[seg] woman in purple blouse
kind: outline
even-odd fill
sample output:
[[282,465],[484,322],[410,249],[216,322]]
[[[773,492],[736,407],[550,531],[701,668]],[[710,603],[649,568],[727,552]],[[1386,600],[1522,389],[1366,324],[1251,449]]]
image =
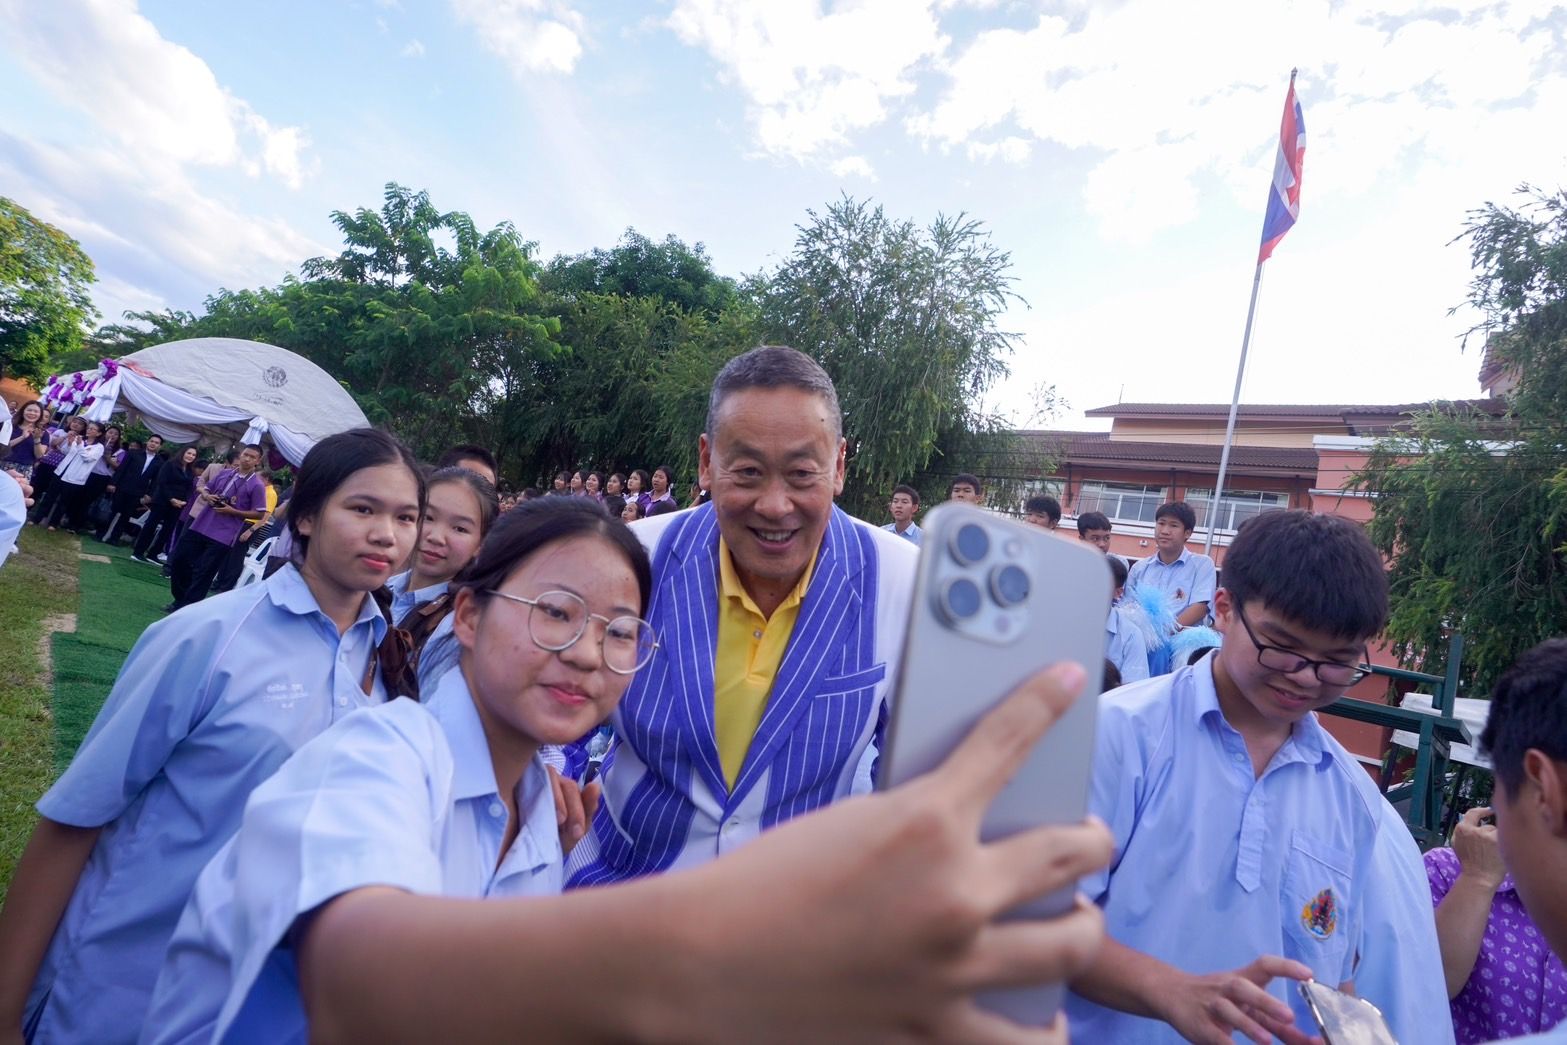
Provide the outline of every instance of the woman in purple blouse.
[[1435,849],[1424,855],[1427,875],[1436,909],[1436,921],[1457,1045],[1507,1039],[1552,1028],[1567,1018],[1567,973],[1529,917],[1502,862],[1489,808],[1479,807],[1466,812],[1453,832],[1452,848]]

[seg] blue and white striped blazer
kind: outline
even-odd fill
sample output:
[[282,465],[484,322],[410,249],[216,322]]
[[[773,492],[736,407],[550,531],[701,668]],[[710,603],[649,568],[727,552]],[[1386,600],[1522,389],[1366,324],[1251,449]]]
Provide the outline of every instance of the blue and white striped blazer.
[[603,769],[604,796],[589,833],[573,852],[567,866],[568,888],[598,885],[705,862],[774,825],[842,798],[870,778],[861,765],[885,720],[885,699],[893,684],[918,552],[904,539],[859,522],[834,506],[805,598],[756,733],[732,792],[725,783],[714,734],[714,669],[718,620],[718,528],[711,504],[641,522],[632,527],[653,553],[653,590],[648,617],[660,636],[660,651],[630,685],[612,720],[616,738]]

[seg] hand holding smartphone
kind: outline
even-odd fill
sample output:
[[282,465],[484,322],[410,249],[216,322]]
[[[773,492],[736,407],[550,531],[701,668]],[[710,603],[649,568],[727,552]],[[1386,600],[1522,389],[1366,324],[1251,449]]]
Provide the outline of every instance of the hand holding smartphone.
[[1398,1045],[1381,1012],[1369,1002],[1312,980],[1299,982],[1297,986],[1322,1034],[1325,1045]]
[[[925,519],[920,560],[880,778],[881,787],[894,787],[937,768],[979,720],[1021,682],[1049,664],[1070,660],[1082,666],[1089,678],[1083,694],[1036,747],[990,806],[980,829],[986,843],[1040,825],[1080,822],[1085,815],[1097,704],[1101,684],[1112,577],[1103,555],[1088,545],[1061,540],[1048,531],[964,504],[946,504],[933,509]],[[1061,1004],[1062,986],[1054,985],[989,992],[980,996],[981,1005],[1021,1024],[1048,1026]],[[1013,919],[1058,917],[1072,908],[1076,888],[1066,887],[1011,911]]]

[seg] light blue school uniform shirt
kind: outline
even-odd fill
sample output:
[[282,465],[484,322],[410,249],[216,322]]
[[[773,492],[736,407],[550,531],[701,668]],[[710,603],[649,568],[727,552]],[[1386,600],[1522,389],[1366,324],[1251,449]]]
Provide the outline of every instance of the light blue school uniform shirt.
[[1107,636],[1106,657],[1117,666],[1123,685],[1149,678],[1149,658],[1144,636],[1124,620],[1119,607],[1113,605],[1109,612],[1106,627]]
[[[1090,792],[1090,811],[1107,822],[1116,844],[1111,866],[1083,881],[1082,890],[1103,908],[1109,938],[1195,975],[1237,969],[1266,954],[1282,955],[1310,966],[1319,981],[1336,986],[1355,978],[1357,953],[1377,961],[1398,961],[1393,948],[1365,951],[1367,891],[1384,802],[1362,767],[1308,714],[1257,779],[1243,740],[1222,715],[1214,685],[1211,654],[1192,666],[1112,691],[1101,697]],[[1067,1006],[1074,1041],[1134,1044],[1182,1040],[1167,1024],[1098,1006],[1070,993]],[[1302,1029],[1315,1026],[1291,984],[1276,978],[1269,991],[1290,1004]],[[1430,906],[1428,893],[1397,896],[1377,893],[1387,903]]]
[[341,722],[304,747],[252,795],[237,833],[203,872],[171,942],[141,1041],[161,1043],[211,1041],[273,1043],[309,1039],[290,936],[298,920],[334,897],[367,886],[386,886],[420,894],[471,898],[552,895],[561,891],[563,866],[553,795],[542,763],[536,756],[524,771],[516,795],[520,823],[517,837],[502,857],[507,819],[482,725],[461,672],[450,672],[425,704],[402,699]]
[[907,529],[901,532],[896,529],[896,523],[884,524],[881,529],[891,532],[907,540],[918,548],[921,544],[922,538],[922,531],[920,527],[911,521]]
[[391,578],[387,583],[387,589],[392,593],[391,612],[391,622],[399,625],[411,611],[424,605],[448,591],[449,583],[445,582],[424,587],[415,591],[408,591],[407,587],[411,580],[412,575],[411,571],[406,571]]
[[1128,590],[1144,585],[1151,586],[1171,596],[1176,614],[1197,603],[1206,602],[1211,610],[1216,588],[1216,572],[1213,560],[1206,555],[1183,548],[1179,557],[1172,563],[1165,563],[1155,554],[1139,560],[1131,566],[1126,586]]
[[1383,798],[1378,809],[1381,825],[1372,854],[1372,872],[1363,891],[1366,927],[1355,977],[1355,993],[1375,1005],[1383,1014],[1398,1041],[1423,1045],[1453,1045],[1455,1039],[1432,903],[1408,903],[1422,881],[1428,881],[1421,852],[1397,811]]
[[340,638],[295,567],[289,565],[261,583],[202,600],[148,627],[125,661],[113,689],[68,769],[37,804],[38,813],[63,825],[103,828],[49,947],[29,997],[25,1026],[35,1043],[135,1041],[171,934],[200,871],[238,826],[246,799],[292,752],[354,709],[386,700],[378,673],[367,696],[360,685],[387,624],[371,598],[365,598],[356,621]]

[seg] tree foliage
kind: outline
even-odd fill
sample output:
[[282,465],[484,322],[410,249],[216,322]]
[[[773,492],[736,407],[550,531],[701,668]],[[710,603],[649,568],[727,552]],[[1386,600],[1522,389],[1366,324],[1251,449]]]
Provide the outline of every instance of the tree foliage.
[[75,240],[8,198],[0,197],[0,376],[17,376],[41,386],[54,370],[54,356],[78,349],[96,312],[90,300],[89,288],[96,278],[93,263]]
[[1490,204],[1472,213],[1460,239],[1469,242],[1474,274],[1468,300],[1482,312],[1492,360],[1518,376],[1503,419],[1472,410],[1438,408],[1416,418],[1411,432],[1382,441],[1356,481],[1376,497],[1370,535],[1391,561],[1391,616],[1388,633],[1407,662],[1442,671],[1446,629],[1459,628],[1466,638],[1465,677],[1484,688],[1526,648],[1567,629],[1567,196],[1524,188],[1518,208]]
[[899,482],[921,482],[929,468],[947,474],[971,469],[980,455],[1006,448],[1002,419],[982,410],[983,395],[1006,374],[1015,336],[997,326],[1005,309],[1019,297],[1013,292],[1009,254],[996,248],[983,224],[964,215],[939,217],[927,228],[888,218],[881,207],[845,196],[798,227],[794,250],[773,274],[751,281],[765,340],[789,344],[815,356],[835,380],[851,450],[846,503],[869,511]]
[[657,242],[629,229],[615,247],[535,263],[534,248],[508,223],[482,233],[463,212],[439,210],[425,193],[390,184],[380,208],[332,214],[345,246],[334,256],[311,259],[279,286],[213,293],[199,315],[182,312],[135,313],[95,334],[91,353],[124,354],[145,346],[186,337],[229,336],[270,342],[303,354],[345,383],[372,422],[389,426],[429,459],[457,441],[491,445],[509,482],[536,483],[562,468],[614,470],[671,465],[681,486],[693,479],[711,380],[727,360],[765,340],[792,344],[820,358],[838,384],[853,450],[848,506],[878,517],[892,484],[914,480],[933,462],[948,472],[974,467],[1007,445],[997,420],[980,409],[981,396],[1005,371],[1011,340],[995,323],[1012,298],[1007,260],[976,221],[940,218],[927,230],[888,220],[878,208],[845,199],[801,227],[794,250],[776,270],[738,282],[715,272],[704,250],[671,236]]

